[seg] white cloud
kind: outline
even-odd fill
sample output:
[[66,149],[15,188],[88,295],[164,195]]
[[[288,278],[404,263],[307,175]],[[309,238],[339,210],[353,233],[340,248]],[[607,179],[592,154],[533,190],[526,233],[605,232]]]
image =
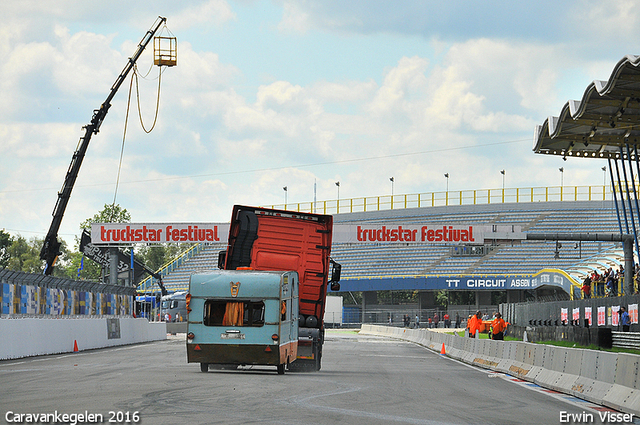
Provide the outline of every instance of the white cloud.
[[309,20],[309,14],[305,12],[300,8],[299,8],[295,2],[285,1],[283,4],[283,15],[282,19],[278,25],[278,29],[282,31],[294,31],[300,33],[304,33],[308,30],[310,25]]
[[568,20],[576,30],[579,35],[586,38],[591,42],[599,44],[604,42],[613,48],[617,44],[622,43],[626,44],[630,43],[636,44],[632,40],[637,39],[640,17],[640,4],[633,0],[622,0],[611,3],[587,0],[578,2],[574,13],[570,15]]
[[337,82],[319,81],[313,86],[309,88],[309,92],[324,102],[334,102],[348,106],[360,104],[362,101],[367,100],[378,87],[376,83],[372,78],[366,81],[355,81]]
[[[81,96],[87,93],[105,93],[106,88],[113,83],[118,63],[124,63],[125,57],[114,51],[110,46],[114,36],[107,37],[102,35],[85,32],[80,32],[70,35],[68,28],[56,25],[55,32],[60,49],[56,51],[55,61],[48,60],[44,62],[53,74],[57,88],[67,96]],[[129,56],[135,51],[131,50]],[[91,58],[90,62],[86,58]],[[105,99],[108,94],[104,94]]]
[[221,25],[236,18],[235,14],[229,5],[226,0],[209,0],[193,6],[189,5],[178,13],[170,17],[171,28],[173,33],[178,33],[182,30],[187,29],[195,25],[204,24],[208,25],[212,22],[216,25]]
[[284,105],[286,103],[295,103],[302,91],[301,86],[296,86],[284,81],[278,81],[266,86],[262,86],[258,89],[257,98],[257,106],[261,108],[270,108]]
[[61,153],[71,155],[73,151],[74,146],[73,142],[65,144],[61,144],[60,140],[68,140],[72,141],[79,137],[78,126],[73,124],[51,123],[37,123],[33,124],[29,123],[18,123],[4,124],[0,123],[0,156],[19,158],[23,160],[27,160],[33,158],[50,158],[59,156]]
[[35,102],[28,96],[36,94],[34,89],[45,87],[52,82],[50,72],[51,64],[59,61],[58,55],[54,48],[48,43],[29,43],[27,44],[18,44],[3,61],[0,69],[2,93],[0,100],[0,110],[4,116],[15,116],[16,112],[24,113],[30,107],[24,106],[25,102],[34,108]]
[[427,81],[425,73],[428,65],[428,60],[416,56],[411,58],[404,57],[399,61],[398,65],[386,73],[383,84],[378,90],[375,97],[369,104],[368,109],[374,114],[379,116],[392,112],[400,112],[404,114],[408,112],[410,100],[419,100],[424,98]]

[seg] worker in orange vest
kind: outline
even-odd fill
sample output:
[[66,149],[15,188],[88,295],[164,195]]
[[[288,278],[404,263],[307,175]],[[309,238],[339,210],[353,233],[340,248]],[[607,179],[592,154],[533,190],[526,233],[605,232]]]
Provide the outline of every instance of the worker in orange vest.
[[481,318],[482,316],[481,311],[478,310],[475,315],[474,315],[469,318],[467,327],[469,328],[469,337],[474,338],[477,330],[479,332],[482,324],[482,320]]
[[504,340],[504,332],[506,329],[506,325],[505,321],[501,318],[501,313],[497,312],[495,318],[492,323],[492,339],[497,340]]

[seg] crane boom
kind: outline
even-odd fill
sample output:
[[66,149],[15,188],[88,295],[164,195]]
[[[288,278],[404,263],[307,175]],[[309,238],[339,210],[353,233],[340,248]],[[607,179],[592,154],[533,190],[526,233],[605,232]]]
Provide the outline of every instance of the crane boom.
[[58,232],[73,188],[92,135],[98,133],[101,125],[111,105],[111,101],[140,56],[157,31],[166,21],[166,17],[158,17],[151,28],[147,32],[140,42],[136,51],[123,69],[113,85],[108,96],[99,109],[94,110],[91,122],[82,128],[86,131],[80,139],[77,148],[74,153],[61,190],[58,194],[58,198],[52,214],[53,218],[40,253],[40,259],[46,261],[44,275],[51,275],[57,258],[60,254],[61,243],[58,239]]

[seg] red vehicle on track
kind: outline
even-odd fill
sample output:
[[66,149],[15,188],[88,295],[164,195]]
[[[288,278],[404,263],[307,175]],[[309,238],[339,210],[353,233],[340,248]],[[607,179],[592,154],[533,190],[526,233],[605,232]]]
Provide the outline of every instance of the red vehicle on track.
[[222,252],[219,259],[219,267],[226,270],[249,269],[263,271],[297,271],[299,276],[299,314],[298,321],[299,331],[298,354],[296,362],[292,363],[295,367],[316,370],[321,368],[322,349],[324,338],[324,324],[323,320],[328,286],[335,291],[340,289],[339,283],[341,266],[330,258],[333,224],[332,216],[236,205],[233,210],[227,250]]

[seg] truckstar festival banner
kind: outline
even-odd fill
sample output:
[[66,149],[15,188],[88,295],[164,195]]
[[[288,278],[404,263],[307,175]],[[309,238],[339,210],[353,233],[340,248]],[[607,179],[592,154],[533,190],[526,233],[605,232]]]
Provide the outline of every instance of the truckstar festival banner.
[[434,243],[457,244],[482,244],[487,240],[501,240],[526,239],[526,235],[521,230],[521,226],[475,225],[459,225],[388,223],[384,225],[352,224],[343,224],[339,223],[334,225],[333,241],[343,243],[412,243],[425,244]]
[[[526,235],[521,230],[520,226],[488,225],[453,225],[405,223],[400,222],[381,225],[368,225],[335,223],[333,227],[333,243],[377,243],[460,244],[481,245],[487,240],[511,240],[526,239]],[[144,223],[140,224],[126,223],[96,223],[92,225],[91,243],[95,245],[117,245],[137,243],[168,243],[227,242],[229,223]]]
[[139,243],[157,244],[164,243],[190,243],[207,242],[211,243],[220,242],[227,242],[229,227],[229,223],[145,223],[141,224],[123,223],[94,223],[91,229],[91,243],[95,245],[117,245]]

